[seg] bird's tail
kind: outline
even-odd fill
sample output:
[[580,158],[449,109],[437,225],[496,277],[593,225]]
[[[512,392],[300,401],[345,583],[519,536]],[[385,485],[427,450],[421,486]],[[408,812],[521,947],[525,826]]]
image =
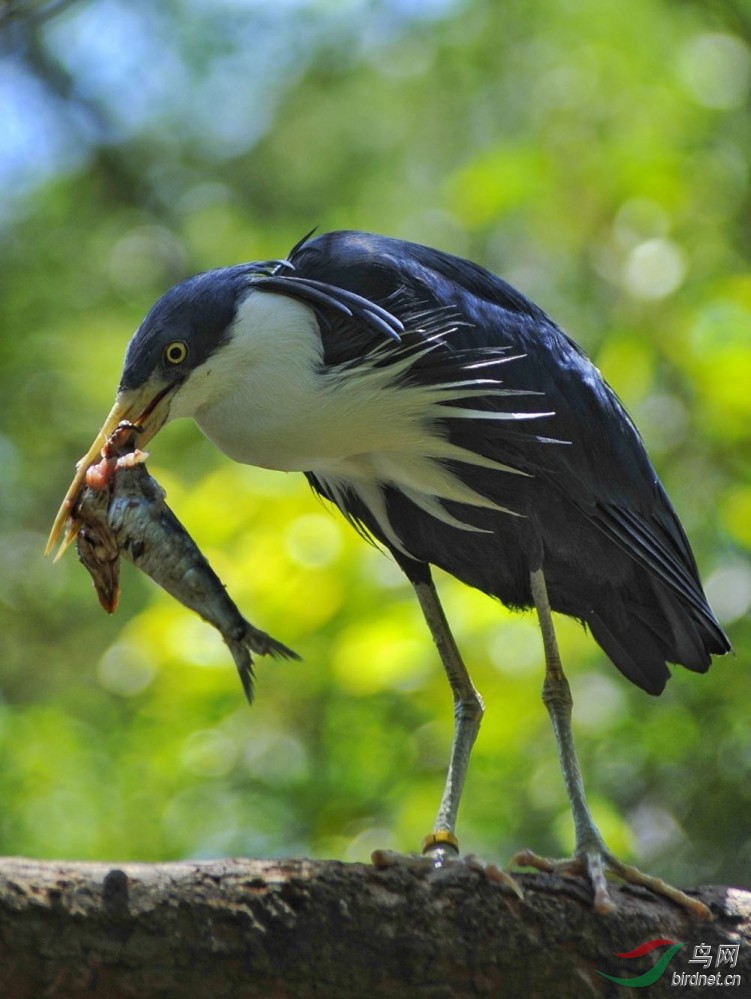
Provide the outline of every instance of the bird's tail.
[[[701,606],[688,606],[673,592],[652,578],[653,601],[645,604],[643,597],[630,599],[621,592],[616,599],[606,599],[585,618],[594,638],[618,668],[625,676],[650,694],[660,694],[670,676],[667,663],[681,665],[695,672],[706,673],[711,663],[711,656],[727,653],[731,650],[729,641],[706,602]],[[635,591],[643,595],[643,579]]]

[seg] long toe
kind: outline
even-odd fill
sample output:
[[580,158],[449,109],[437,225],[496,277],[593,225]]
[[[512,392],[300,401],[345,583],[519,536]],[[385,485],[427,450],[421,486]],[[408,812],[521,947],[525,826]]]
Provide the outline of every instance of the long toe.
[[[684,908],[691,914],[701,919],[708,920],[712,919],[712,914],[709,908],[698,899],[692,897],[661,879],[644,873],[634,866],[623,863],[608,851],[603,849],[600,853],[600,867],[610,871],[628,884],[640,885]],[[588,869],[591,873],[590,860],[587,856]]]
[[573,858],[553,859],[542,857],[530,850],[521,850],[510,859],[509,867],[531,867],[543,872],[567,875],[586,876],[592,885],[594,897],[593,902],[595,910],[604,914],[612,912],[616,906],[611,894],[608,873],[629,884],[642,886],[682,907],[694,916],[706,920],[712,919],[711,911],[703,902],[670,885],[661,879],[644,873],[634,866],[623,863],[602,845],[582,847]]
[[492,862],[486,862],[474,854],[469,854],[464,857],[462,862],[472,869],[480,872],[485,875],[488,879],[508,889],[522,901],[524,897],[524,893],[518,883],[514,880],[513,876]]

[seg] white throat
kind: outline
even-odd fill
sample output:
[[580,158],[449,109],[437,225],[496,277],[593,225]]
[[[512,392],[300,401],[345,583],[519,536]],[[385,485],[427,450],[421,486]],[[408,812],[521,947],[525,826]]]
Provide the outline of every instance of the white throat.
[[317,374],[322,358],[322,346],[314,313],[306,306],[286,296],[251,290],[240,304],[227,343],[194,372],[176,394],[169,418],[193,417],[203,432],[225,453],[236,461],[282,470],[303,470],[309,467],[309,441],[304,431],[310,427],[310,414],[316,399]]
[[[313,309],[286,296],[252,289],[239,306],[229,341],[192,374],[175,395],[169,418],[193,417],[203,431],[226,455],[240,462],[278,470],[314,472],[346,513],[345,489],[355,491],[380,523],[385,536],[403,552],[406,544],[393,533],[384,504],[382,485],[394,484],[418,506],[442,521],[467,530],[477,530],[456,520],[440,503],[445,499],[493,509],[504,509],[467,485],[445,466],[445,460],[460,461],[512,474],[517,471],[452,444],[439,427],[448,414],[442,402],[466,398],[472,392],[468,382],[428,386],[398,384],[398,378],[414,362],[414,354],[389,365],[363,363],[356,368],[324,368],[320,330]],[[449,412],[456,419],[490,416],[467,408],[452,408]],[[494,412],[490,419],[525,419],[535,415]],[[484,395],[488,390],[480,379],[477,390]]]
[[190,416],[219,448],[235,461],[283,471],[344,472],[351,459],[386,451],[414,451],[425,427],[410,405],[409,393],[383,393],[384,381],[390,380],[388,373],[364,379],[325,369],[319,326],[312,308],[284,295],[252,290],[240,304],[228,342],[193,373],[175,395],[169,419]]

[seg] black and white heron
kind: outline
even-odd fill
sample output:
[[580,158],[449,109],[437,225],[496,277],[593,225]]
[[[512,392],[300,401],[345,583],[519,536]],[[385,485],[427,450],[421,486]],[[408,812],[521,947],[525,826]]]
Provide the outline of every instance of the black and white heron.
[[[150,310],[128,346],[116,401],[70,489],[70,500],[109,432],[123,419],[137,423],[145,443],[169,420],[189,416],[230,459],[267,468],[304,473],[314,490],[337,506],[354,527],[389,550],[413,586],[447,675],[455,705],[455,731],[445,786],[434,827],[423,848],[443,858],[459,850],[454,828],[471,750],[484,708],[457,649],[430,574],[433,565],[513,608],[537,610],[546,664],[543,699],[550,714],[575,827],[575,863],[592,881],[596,908],[609,909],[607,869],[702,912],[699,902],[621,863],[608,851],[588,809],[571,729],[571,693],[560,662],[551,611],[578,618],[625,677],[653,696],[664,690],[671,663],[705,673],[712,655],[729,652],[729,642],[707,603],[688,540],[629,416],[598,370],[558,325],[521,293],[479,265],[427,247],[365,232],[341,231],[302,240],[284,260],[244,264],[200,273],[169,290]],[[70,507],[64,505],[50,541],[54,544]],[[544,859],[524,853],[524,862],[546,867]]]

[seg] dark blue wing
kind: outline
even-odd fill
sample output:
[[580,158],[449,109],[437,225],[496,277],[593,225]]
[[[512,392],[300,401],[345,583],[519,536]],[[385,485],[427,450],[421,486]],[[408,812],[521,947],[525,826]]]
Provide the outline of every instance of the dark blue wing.
[[[471,466],[473,489],[524,515],[531,528],[499,526],[493,532],[503,534],[507,550],[515,545],[532,549],[535,533],[542,547],[555,607],[589,622],[595,636],[624,672],[647,689],[660,690],[666,676],[665,658],[701,671],[709,666],[709,652],[726,652],[730,647],[704,596],[688,540],[652,466],[638,432],[617,397],[579,347],[541,309],[507,283],[476,264],[415,244],[360,232],[326,233],[298,247],[289,259],[295,275],[352,292],[383,307],[401,321],[405,332],[393,349],[394,358],[420,336],[438,343],[409,373],[426,381],[477,378],[482,365],[499,365],[492,378],[509,394],[472,392],[472,408],[491,412],[512,402],[514,412],[551,414],[520,422],[451,418],[451,404],[447,405],[444,432],[455,444],[532,476],[535,482]],[[622,579],[621,594],[632,604],[634,628],[643,619],[643,644],[661,628],[669,636],[657,646],[652,680],[643,678],[634,653],[625,653],[624,621],[612,624],[617,609],[599,610],[598,587],[606,587],[608,578]],[[433,525],[432,541],[425,540],[424,561],[442,562],[436,553],[452,544],[456,555],[443,557],[444,568],[513,604],[529,604],[527,583],[495,585],[469,566],[456,547],[472,548],[468,538],[451,538]],[[336,363],[355,363],[376,346],[373,331],[343,322],[321,330],[325,351]],[[570,553],[570,537],[587,543],[592,559]],[[644,572],[638,576],[617,564],[619,551]],[[487,515],[474,511],[475,518],[488,530]],[[397,517],[401,501],[395,494],[390,499]],[[429,333],[424,316],[437,317]],[[463,517],[470,520],[474,512],[463,509]]]

